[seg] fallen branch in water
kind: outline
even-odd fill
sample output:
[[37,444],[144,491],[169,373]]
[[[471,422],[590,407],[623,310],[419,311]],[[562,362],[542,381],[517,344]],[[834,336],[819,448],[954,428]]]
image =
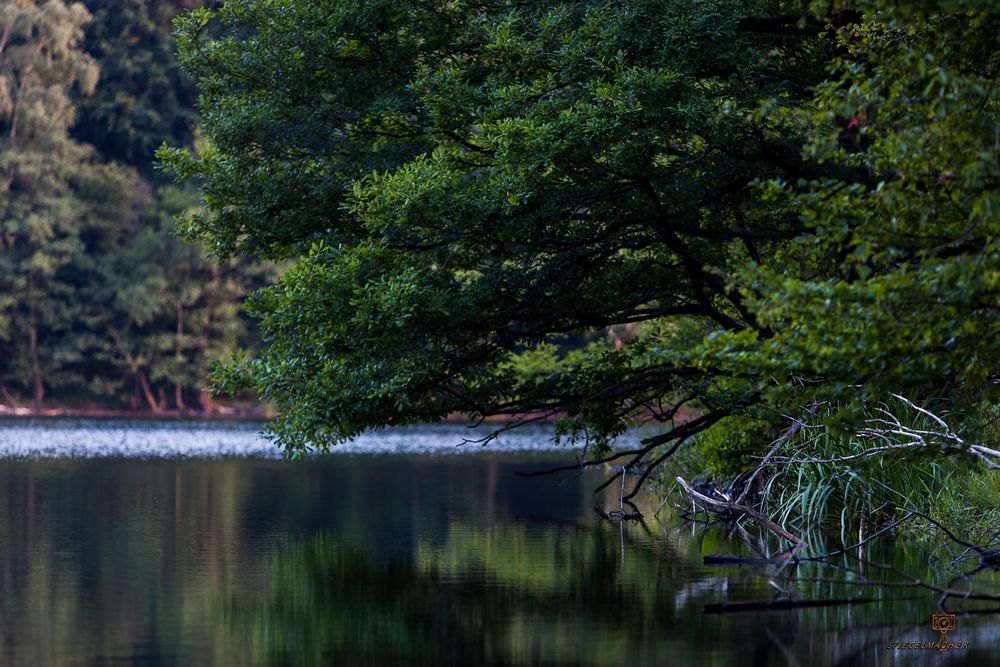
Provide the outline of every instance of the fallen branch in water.
[[876,598],[844,598],[842,599],[800,600],[792,599],[762,600],[750,601],[731,601],[715,603],[706,603],[703,607],[703,611],[710,614],[747,612],[765,610],[778,610],[815,607],[825,607],[863,604],[875,602],[887,602],[887,600]]
[[856,544],[840,548],[828,553],[817,556],[801,557],[791,555],[779,558],[746,557],[722,554],[713,554],[705,555],[703,561],[704,565],[721,565],[732,564],[736,565],[751,564],[782,564],[790,562],[819,561],[857,549],[879,536],[889,531],[917,515],[916,511],[910,511],[902,518],[884,527]]
[[921,513],[911,510],[900,519],[889,524],[857,543],[847,547],[843,547],[819,556],[815,556],[799,559],[809,561],[818,561],[858,549],[877,537],[889,531],[912,518],[912,517]]
[[692,499],[696,499],[704,504],[747,515],[779,536],[791,542],[795,545],[791,551],[792,555],[799,550],[808,546],[806,541],[794,535],[753,508],[745,505],[729,501],[713,499],[693,489],[683,478],[678,476],[676,481]]
[[926,589],[941,594],[941,603],[948,598],[959,598],[965,600],[977,600],[1000,601],[1000,594],[994,594],[971,590],[963,591],[935,585],[907,574],[892,566],[869,561],[858,556],[854,556],[857,561],[863,565],[889,571],[907,580],[906,582],[889,582],[884,585],[907,585]]
[[981,554],[985,552],[985,547],[972,544],[956,536],[946,527],[937,521],[925,514],[916,510],[909,510],[909,513],[920,517],[941,530],[954,542],[969,549],[976,551]]
[[703,558],[703,565],[750,565],[783,564],[792,562],[792,557],[771,558],[749,557],[725,554],[706,554]]

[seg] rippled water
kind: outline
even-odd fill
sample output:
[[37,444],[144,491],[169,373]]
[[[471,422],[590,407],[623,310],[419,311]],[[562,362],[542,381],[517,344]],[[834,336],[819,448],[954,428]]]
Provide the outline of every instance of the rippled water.
[[[298,461],[279,460],[256,435],[259,425],[62,421],[0,425],[0,617],[0,665],[797,665],[1000,664],[1000,614],[959,614],[951,641],[969,641],[970,649],[944,652],[886,649],[889,641],[934,641],[930,617],[937,609],[937,595],[913,588],[877,588],[864,585],[867,579],[899,577],[858,567],[847,557],[831,565],[806,564],[777,574],[775,566],[710,568],[701,562],[705,553],[745,553],[746,547],[719,528],[685,525],[665,514],[644,524],[602,522],[593,510],[595,501],[614,506],[614,493],[594,499],[592,492],[602,473],[530,480],[513,474],[566,462],[570,454],[545,450],[545,431],[535,432],[537,451],[454,449],[459,427],[444,426],[371,436],[377,455],[330,456]],[[774,598],[772,582],[802,599],[868,597],[878,602],[847,606],[721,614],[706,613],[706,603]],[[934,580],[948,581],[955,572],[928,570],[931,546],[888,542],[868,549],[865,557]],[[977,587],[1000,590],[996,575],[976,582]]]

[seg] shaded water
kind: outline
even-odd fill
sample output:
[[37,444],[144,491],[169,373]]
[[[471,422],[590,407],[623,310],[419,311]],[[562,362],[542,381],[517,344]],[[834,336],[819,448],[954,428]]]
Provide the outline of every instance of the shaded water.
[[[596,473],[557,480],[520,478],[513,473],[566,462],[566,452],[544,451],[544,434],[536,433],[527,453],[510,444],[504,452],[453,453],[462,428],[446,426],[410,431],[409,438],[439,443],[450,455],[397,453],[408,446],[385,446],[393,454],[333,456],[303,461],[232,457],[242,451],[261,454],[253,425],[194,425],[48,422],[43,426],[0,422],[0,528],[0,665],[533,665],[1000,664],[1000,614],[959,615],[949,641],[970,642],[968,651],[886,650],[889,641],[934,641],[929,621],[938,601],[935,593],[909,588],[883,589],[858,585],[859,575],[835,566],[807,565],[774,581],[806,598],[862,596],[882,599],[874,604],[720,615],[704,613],[705,603],[774,598],[773,567],[705,567],[702,553],[742,552],[720,529],[685,526],[663,514],[645,525],[602,522],[593,511]],[[929,546],[883,542],[865,556],[929,579],[950,579],[954,572],[928,572]],[[228,458],[199,459],[183,441],[215,442],[226,442]],[[994,575],[975,582],[980,589],[1000,591],[1000,580]],[[116,432],[127,450],[107,448],[107,432]],[[34,459],[11,457],[35,440]],[[72,439],[73,459],[54,455]],[[802,582],[805,577],[856,583]]]

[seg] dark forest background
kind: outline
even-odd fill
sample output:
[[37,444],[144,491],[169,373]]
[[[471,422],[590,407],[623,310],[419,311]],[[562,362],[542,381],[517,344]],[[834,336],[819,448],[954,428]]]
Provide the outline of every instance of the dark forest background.
[[209,360],[227,356],[231,349],[257,347],[252,323],[239,306],[244,294],[274,275],[273,266],[241,259],[219,265],[201,246],[184,241],[177,233],[176,217],[200,205],[196,182],[180,186],[154,164],[154,151],[161,145],[199,147],[196,84],[178,68],[171,19],[202,1],[88,0],[78,3],[1,0],[0,7],[0,403],[5,411],[75,408],[216,412],[222,410],[206,391]]

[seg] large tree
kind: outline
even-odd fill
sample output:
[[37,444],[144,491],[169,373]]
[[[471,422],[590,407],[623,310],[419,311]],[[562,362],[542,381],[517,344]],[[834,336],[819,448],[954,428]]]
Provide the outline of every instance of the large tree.
[[[597,452],[637,420],[672,423],[682,403],[698,415],[650,438],[626,463],[663,459],[654,449],[745,413],[769,417],[815,400],[814,386],[843,399],[858,385],[930,392],[965,378],[983,379],[996,353],[995,273],[940,274],[938,259],[960,272],[965,258],[995,262],[996,216],[988,190],[995,182],[996,152],[987,135],[996,124],[996,11],[979,3],[950,2],[928,13],[869,6],[864,14],[826,8],[818,15],[796,2],[647,0],[640,2],[263,2],[236,0],[219,10],[227,35],[208,37],[213,12],[194,12],[179,30],[182,59],[202,83],[204,128],[211,147],[197,157],[178,149],[161,154],[182,176],[200,176],[208,211],[187,221],[189,231],[224,255],[243,253],[297,261],[276,286],[258,292],[250,301],[269,343],[263,354],[221,373],[221,387],[251,384],[282,411],[276,434],[288,448],[325,447],[368,428],[435,418],[456,411],[526,420],[559,414],[563,433],[588,435]],[[616,335],[567,353],[566,339],[610,331]],[[935,118],[954,125],[947,140],[922,135]],[[907,310],[915,288],[921,304],[944,308],[936,317]],[[975,344],[976,373],[964,373],[963,346]],[[898,316],[907,335],[895,339],[881,326]],[[965,144],[978,151],[972,161],[951,159]],[[959,315],[974,304],[977,319],[963,329]],[[906,206],[907,217],[885,218],[891,206]],[[968,186],[968,198],[957,202],[947,192]],[[978,214],[971,236],[961,221]],[[916,61],[929,48],[929,71]]]

